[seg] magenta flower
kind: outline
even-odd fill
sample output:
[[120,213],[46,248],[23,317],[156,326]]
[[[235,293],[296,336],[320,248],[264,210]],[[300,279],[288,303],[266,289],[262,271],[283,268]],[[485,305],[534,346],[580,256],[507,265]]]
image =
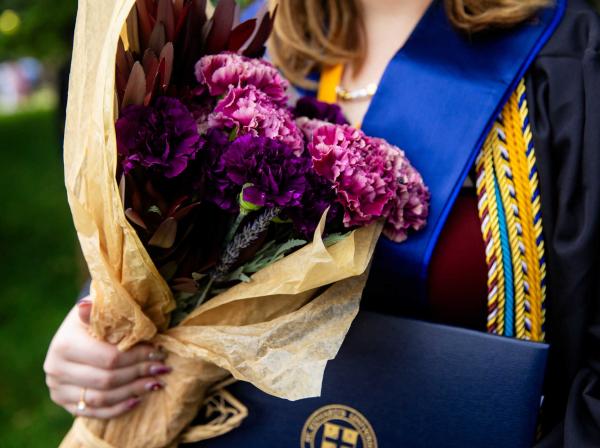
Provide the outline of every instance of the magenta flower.
[[168,178],[176,177],[184,171],[198,151],[199,136],[196,123],[188,109],[178,99],[167,97],[159,97],[153,106],[143,106],[133,105],[124,109],[116,123],[117,150],[125,173],[129,172],[137,165]]
[[418,230],[423,228],[426,224],[429,208],[430,193],[425,185],[421,176],[406,159],[403,159],[401,181],[396,195],[392,200],[390,205],[386,222],[382,233],[394,242],[401,242],[407,239],[409,229]]
[[368,137],[361,131],[346,125],[334,125],[315,120],[299,120],[299,125],[309,138],[308,150],[312,154],[314,170],[333,184],[337,194],[337,198],[344,210],[343,222],[346,227],[364,226],[380,218],[387,218],[385,234],[395,241],[404,240],[408,228],[421,228],[428,213],[428,192],[421,178],[408,162],[400,149],[380,139]]
[[279,141],[291,147],[297,155],[302,154],[304,143],[302,134],[294,122],[290,112],[285,108],[280,107],[273,103],[266,94],[252,85],[244,87],[236,87],[229,89],[224,98],[220,100],[214,110],[209,116],[208,123],[210,128],[218,128],[235,129],[238,136],[248,135],[264,137]]
[[265,60],[245,57],[234,53],[219,53],[221,54],[203,56],[197,63],[195,69],[196,78],[200,84],[207,87],[209,92],[213,96],[219,96],[227,93],[231,87],[240,87],[253,86],[262,91],[269,97],[271,101],[281,107],[286,106],[288,99],[286,92],[289,86],[288,82],[282,78],[277,69]]

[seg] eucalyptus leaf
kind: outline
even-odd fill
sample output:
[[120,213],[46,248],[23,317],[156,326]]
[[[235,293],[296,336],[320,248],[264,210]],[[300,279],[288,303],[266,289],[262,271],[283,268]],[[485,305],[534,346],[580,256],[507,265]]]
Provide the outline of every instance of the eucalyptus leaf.
[[333,233],[326,236],[323,240],[324,245],[327,247],[331,246],[347,238],[351,233],[352,232],[347,232],[343,233]]
[[201,280],[207,276],[207,274],[205,274],[193,272],[191,275],[192,279],[196,281],[200,281]]
[[274,263],[282,258],[293,249],[305,245],[308,241],[297,239],[292,239],[278,245],[275,243],[266,245],[262,250],[258,252],[252,260],[244,265],[244,272],[251,274],[257,272]]

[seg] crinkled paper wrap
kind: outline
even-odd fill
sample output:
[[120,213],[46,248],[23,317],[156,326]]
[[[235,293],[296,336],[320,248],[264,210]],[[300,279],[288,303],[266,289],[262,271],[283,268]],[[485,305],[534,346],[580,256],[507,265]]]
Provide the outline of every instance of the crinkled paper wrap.
[[76,29],[70,81],[65,142],[65,178],[69,201],[81,245],[91,273],[93,298],[92,331],[98,337],[116,344],[124,350],[141,341],[152,341],[163,346],[169,353],[168,361],[174,371],[165,377],[166,389],[147,395],[141,405],[125,416],[108,421],[78,418],[61,447],[109,447],[146,448],[174,446],[197,412],[209,388],[229,375],[252,384],[269,394],[292,400],[319,395],[326,362],[334,358],[357,312],[367,269],[382,226],[374,225],[355,231],[342,241],[326,249],[321,239],[322,221],[312,243],[257,273],[249,283],[242,283],[204,304],[175,328],[168,329],[168,317],[175,304],[172,295],[125,216],[115,176],[116,161],[114,79],[116,47],[120,32],[135,0],[80,0]]

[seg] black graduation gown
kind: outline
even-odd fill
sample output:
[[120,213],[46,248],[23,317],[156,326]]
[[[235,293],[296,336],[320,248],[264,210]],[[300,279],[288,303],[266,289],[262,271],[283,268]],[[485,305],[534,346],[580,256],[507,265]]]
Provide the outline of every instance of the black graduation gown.
[[588,4],[581,0],[570,0],[564,19],[531,68],[527,77],[528,97],[540,179],[544,233],[547,255],[548,280],[546,337],[551,346],[542,419],[545,434],[538,447],[566,447],[571,448],[600,447],[600,19]]

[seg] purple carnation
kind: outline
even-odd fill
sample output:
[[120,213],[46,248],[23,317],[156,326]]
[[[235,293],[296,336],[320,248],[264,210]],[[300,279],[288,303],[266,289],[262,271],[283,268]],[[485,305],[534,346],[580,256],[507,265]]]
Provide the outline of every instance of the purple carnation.
[[178,99],[166,97],[159,97],[153,106],[146,106],[132,105],[124,109],[116,123],[117,151],[122,160],[123,171],[127,173],[137,166],[152,170],[168,178],[176,177],[185,170],[190,160],[194,158],[198,150],[199,136],[196,123],[188,109]]
[[240,87],[253,86],[262,91],[276,104],[283,108],[287,103],[288,99],[286,92],[289,86],[288,82],[283,79],[275,67],[263,59],[250,58],[233,53],[219,53],[221,54],[203,56],[198,62],[195,67],[196,78],[200,84],[207,87],[210,94],[214,96],[219,96],[228,92],[231,87]]
[[304,144],[303,138],[290,113],[287,109],[275,105],[265,93],[250,85],[243,88],[237,87],[229,89],[224,98],[220,100],[214,110],[209,117],[209,127],[218,128],[237,129],[237,135],[248,135],[264,137],[280,141],[289,146],[298,154],[302,153]]
[[222,130],[216,129],[209,129],[207,133],[201,136],[201,149],[198,153],[196,158],[195,165],[196,169],[193,187],[201,198],[210,200],[224,210],[233,210],[236,205],[236,193],[226,194],[230,185],[224,175],[221,160],[224,150],[229,146],[230,142],[228,134]]
[[327,223],[334,221],[339,215],[340,207],[336,200],[336,191],[333,184],[323,177],[311,170],[306,176],[307,186],[300,205],[296,207],[286,210],[285,214],[291,219],[297,231],[305,237],[309,237],[314,233],[321,218],[326,209],[329,208],[327,216]]
[[206,178],[210,184],[209,199],[223,209],[232,212],[239,211],[238,196],[243,189],[243,200],[258,206],[287,208],[299,206],[307,184],[306,175],[311,169],[310,158],[295,156],[293,148],[281,142],[263,137],[245,135],[238,138],[223,148],[218,138],[211,138],[219,147],[211,148],[212,141],[207,142],[205,150],[220,154]]
[[309,119],[314,119],[336,124],[349,124],[342,111],[339,105],[320,101],[312,97],[306,96],[299,99],[293,112],[295,117],[305,117]]

